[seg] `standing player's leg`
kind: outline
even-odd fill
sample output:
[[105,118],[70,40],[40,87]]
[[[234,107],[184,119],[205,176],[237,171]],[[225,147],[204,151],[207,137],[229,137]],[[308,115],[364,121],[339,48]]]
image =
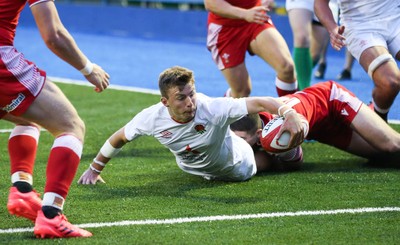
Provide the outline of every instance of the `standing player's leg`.
[[385,47],[377,46],[373,46],[363,51],[360,57],[359,62],[366,72],[367,71],[373,81],[375,86],[372,92],[373,99],[375,112],[377,112],[386,122],[389,110],[400,90],[400,71],[396,63],[389,53]]
[[252,88],[251,79],[249,75],[248,71],[244,62],[234,67],[232,67],[226,68],[222,70],[221,71],[228,84],[230,88],[230,97],[238,98],[243,97],[247,97],[250,95]]
[[[75,109],[62,92],[54,83],[47,81],[44,86],[41,92],[28,109],[21,117],[25,119],[33,122],[47,129],[55,138],[49,157],[46,172],[46,182],[42,205],[42,210],[38,212],[38,216],[36,219],[34,233],[40,237],[60,237],[91,236],[91,233],[76,227],[69,223],[62,214],[63,205],[71,184],[76,173],[82,152],[85,130],[85,126]],[[65,226],[64,231],[54,228],[59,225]]]
[[293,58],[295,66],[297,80],[298,80],[300,90],[310,86],[311,81],[312,69],[312,62],[310,50],[311,29],[311,23],[313,16],[313,12],[307,9],[303,8],[295,8],[288,11],[289,22],[293,33],[294,44],[293,53]]
[[328,45],[329,47],[329,34],[325,27],[320,24],[319,22],[313,21],[312,26],[311,46],[310,49],[313,65],[314,68],[317,64],[317,69],[314,74],[314,77],[318,79],[323,79],[325,74],[327,63],[327,58],[326,60]]
[[39,126],[17,117],[13,116],[10,114],[6,114],[3,119],[7,120],[16,124],[10,135],[8,143],[8,149],[11,167],[10,167],[12,186],[10,189],[7,206],[9,213],[17,216],[24,217],[33,221],[34,222],[37,216],[37,212],[41,209],[41,202],[40,196],[33,188],[33,179],[32,177],[40,132]]
[[275,84],[278,96],[282,96],[296,92],[298,89],[297,81],[295,77],[294,70],[294,63],[291,56],[290,51],[288,47],[286,42],[279,32],[275,28],[271,27],[260,32],[254,40],[250,44],[250,52],[255,54],[260,57],[274,69],[276,73]]

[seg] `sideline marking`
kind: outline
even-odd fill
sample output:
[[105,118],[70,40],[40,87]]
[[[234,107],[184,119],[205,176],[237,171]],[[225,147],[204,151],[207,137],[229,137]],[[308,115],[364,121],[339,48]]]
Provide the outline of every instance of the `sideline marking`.
[[[346,214],[368,213],[377,212],[400,212],[400,207],[382,207],[374,208],[368,207],[370,208],[345,209],[329,210],[308,211],[288,212],[262,213],[258,214],[238,215],[222,215],[216,216],[194,217],[190,218],[188,217],[171,219],[135,220],[128,221],[130,220],[115,222],[91,223],[76,225],[81,228],[88,228],[111,227],[119,226],[142,225],[172,224],[188,223],[195,222],[207,222],[216,221],[233,220],[256,219],[264,218],[285,217],[323,215]],[[10,233],[33,232],[33,228],[16,228],[12,229],[0,229],[0,234]]]
[[[127,86],[115,85],[111,85],[107,88],[109,89],[113,89],[117,90],[128,91],[144,93],[157,95],[161,95],[160,94],[159,90],[148,89],[136,87]],[[84,86],[94,86],[88,82],[84,80],[76,80],[59,77],[53,77],[49,76],[48,78],[52,81],[55,81],[61,83],[72,84]],[[388,120],[389,123],[396,124],[400,124],[400,120]]]
[[[136,87],[127,86],[115,85],[108,85],[110,86],[106,89],[111,89],[127,91],[138,92],[150,94],[160,95],[160,94],[159,90],[148,89]],[[56,82],[62,83],[79,85],[84,86],[88,86],[93,87],[93,85],[87,81],[83,80],[76,80],[59,77],[49,77],[51,76],[47,77],[52,81],[58,83]]]

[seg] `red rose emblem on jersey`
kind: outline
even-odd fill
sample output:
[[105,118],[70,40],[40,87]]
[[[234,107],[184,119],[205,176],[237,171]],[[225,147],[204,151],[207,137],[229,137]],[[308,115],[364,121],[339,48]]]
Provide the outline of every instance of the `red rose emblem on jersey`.
[[202,134],[206,131],[205,128],[205,126],[200,124],[197,125],[193,128],[195,129],[197,133]]

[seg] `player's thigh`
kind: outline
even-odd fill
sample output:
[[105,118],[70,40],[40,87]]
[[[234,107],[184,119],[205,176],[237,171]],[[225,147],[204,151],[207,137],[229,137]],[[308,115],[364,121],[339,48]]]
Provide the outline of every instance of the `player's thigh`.
[[251,52],[255,54],[261,58],[266,62],[272,66],[275,70],[279,70],[289,66],[293,66],[293,62],[290,51],[287,44],[285,40],[279,32],[274,28],[267,28],[258,34],[256,38],[250,44],[250,48]]
[[352,129],[356,131],[366,142],[378,151],[383,152],[387,152],[392,151],[392,149],[400,145],[400,135],[375,113],[369,108],[365,105],[362,105],[359,111],[353,120],[351,124]]
[[313,12],[310,11],[306,9],[293,9],[288,12],[289,21],[293,34],[294,43],[295,47],[310,47],[311,25],[313,16]]
[[353,131],[353,132],[350,143],[346,150],[347,152],[363,157],[370,157],[376,155],[379,151],[362,137],[361,137],[359,133],[355,131]]
[[84,125],[75,108],[63,93],[54,83],[47,81],[41,92],[25,113],[21,116],[25,119],[36,123],[42,126],[55,136],[65,133],[69,133],[73,134],[83,141],[84,129]]

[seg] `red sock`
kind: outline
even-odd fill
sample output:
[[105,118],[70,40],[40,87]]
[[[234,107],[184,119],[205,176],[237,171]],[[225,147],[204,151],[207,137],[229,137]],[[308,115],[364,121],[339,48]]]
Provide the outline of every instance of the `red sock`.
[[283,96],[289,94],[296,93],[294,92],[298,91],[298,85],[296,80],[294,83],[287,83],[282,81],[276,77],[275,82],[277,92],[278,96]]
[[32,126],[25,126],[17,125],[13,130],[10,135],[8,143],[8,149],[10,158],[11,166],[11,174],[20,171],[32,174],[35,160],[36,156],[38,141],[40,133],[39,128]]
[[68,193],[69,189],[77,170],[82,152],[83,147],[82,143],[79,139],[74,136],[70,135],[63,135],[57,138],[56,138],[52,147],[49,158],[46,173],[47,180],[46,181],[45,192],[51,192],[56,193],[61,196],[65,199]]

